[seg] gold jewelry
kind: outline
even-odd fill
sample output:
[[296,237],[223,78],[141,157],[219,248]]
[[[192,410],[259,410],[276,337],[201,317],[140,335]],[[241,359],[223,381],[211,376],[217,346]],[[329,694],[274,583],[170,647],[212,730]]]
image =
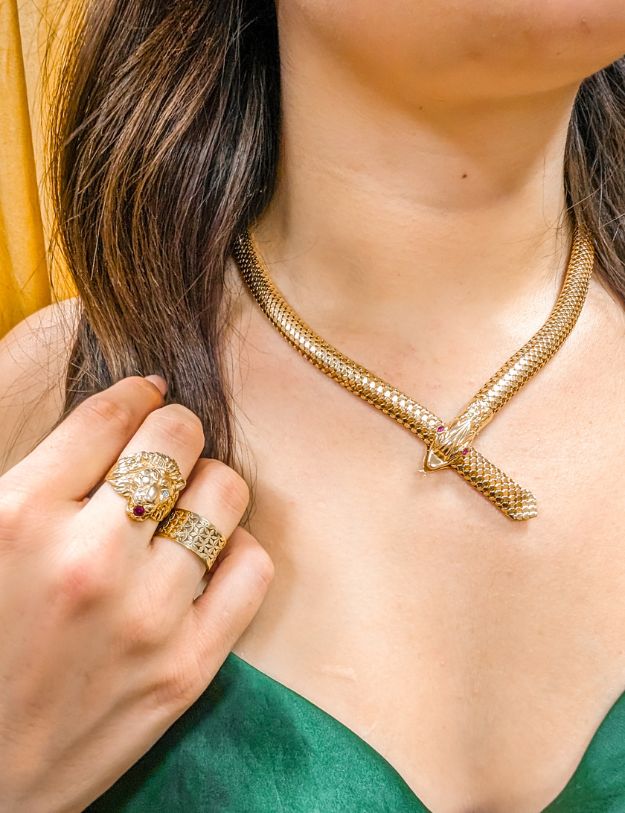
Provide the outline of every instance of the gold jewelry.
[[536,499],[533,494],[516,483],[479,453],[472,445],[477,434],[523,385],[553,357],[575,325],[586,297],[594,263],[594,248],[590,232],[581,224],[577,224],[563,285],[552,312],[542,327],[484,385],[455,420],[448,424],[405,394],[339,351],[314,332],[289,305],[271,278],[249,229],[245,228],[233,242],[233,254],[243,278],[261,309],[286,340],[324,373],[383,412],[423,440],[427,446],[424,468],[429,471],[450,467],[512,520],[526,520],[537,515]]
[[117,493],[127,499],[126,513],[133,521],[142,521],[152,519],[158,522],[170,513],[186,483],[175,460],[165,454],[144,451],[120,458],[109,471],[105,478]]
[[183,509],[175,509],[158,525],[155,535],[166,537],[181,544],[194,552],[204,561],[207,571],[211,568],[219,553],[226,544],[227,540],[212,523],[196,513]]

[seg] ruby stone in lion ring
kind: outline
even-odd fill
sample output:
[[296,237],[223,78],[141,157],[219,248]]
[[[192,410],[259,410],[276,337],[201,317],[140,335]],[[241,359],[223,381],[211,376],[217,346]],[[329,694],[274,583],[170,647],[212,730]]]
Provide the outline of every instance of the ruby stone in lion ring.
[[127,516],[134,521],[143,521],[150,518],[159,523],[171,512],[181,492],[185,487],[186,483],[175,460],[163,453],[142,451],[119,459],[106,475],[105,479],[117,493],[126,498],[127,502],[126,509]]

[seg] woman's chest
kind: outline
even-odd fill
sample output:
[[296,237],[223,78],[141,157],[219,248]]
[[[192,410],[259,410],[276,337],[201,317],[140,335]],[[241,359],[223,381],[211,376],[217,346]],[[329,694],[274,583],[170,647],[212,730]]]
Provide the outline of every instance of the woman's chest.
[[565,398],[564,383],[556,374],[549,384],[559,396],[545,402],[537,388],[520,393],[475,441],[481,452],[537,496],[539,517],[523,524],[507,519],[451,470],[423,473],[424,446],[417,438],[295,356],[288,367],[271,362],[251,368],[237,396],[239,426],[247,451],[244,459],[255,488],[255,508],[248,527],[271,552],[277,577],[260,612],[235,649],[237,653],[339,719],[382,753],[433,810],[461,813],[470,809],[527,813],[550,801],[569,779],[593,733],[625,685],[625,554],[620,519],[625,500],[619,489],[619,468],[625,449],[616,389],[608,393],[601,373],[606,398]]

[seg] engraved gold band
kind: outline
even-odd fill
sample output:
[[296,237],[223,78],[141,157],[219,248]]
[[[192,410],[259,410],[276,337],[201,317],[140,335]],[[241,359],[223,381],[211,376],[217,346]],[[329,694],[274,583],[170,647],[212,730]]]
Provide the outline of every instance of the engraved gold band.
[[126,499],[126,515],[134,521],[144,521],[149,518],[159,522],[170,513],[186,483],[175,460],[167,455],[157,452],[142,451],[135,454],[122,457],[112,466],[105,478],[115,491]]
[[211,568],[219,553],[228,541],[211,522],[196,513],[185,509],[174,509],[167,518],[160,522],[154,536],[162,536],[177,542],[194,552],[204,561],[207,571]]

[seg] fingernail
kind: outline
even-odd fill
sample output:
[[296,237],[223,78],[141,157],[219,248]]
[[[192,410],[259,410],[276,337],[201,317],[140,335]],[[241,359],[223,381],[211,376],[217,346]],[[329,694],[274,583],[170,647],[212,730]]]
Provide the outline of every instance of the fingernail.
[[168,385],[164,378],[158,375],[148,375],[144,377],[153,383],[159,390],[163,396],[167,393]]

